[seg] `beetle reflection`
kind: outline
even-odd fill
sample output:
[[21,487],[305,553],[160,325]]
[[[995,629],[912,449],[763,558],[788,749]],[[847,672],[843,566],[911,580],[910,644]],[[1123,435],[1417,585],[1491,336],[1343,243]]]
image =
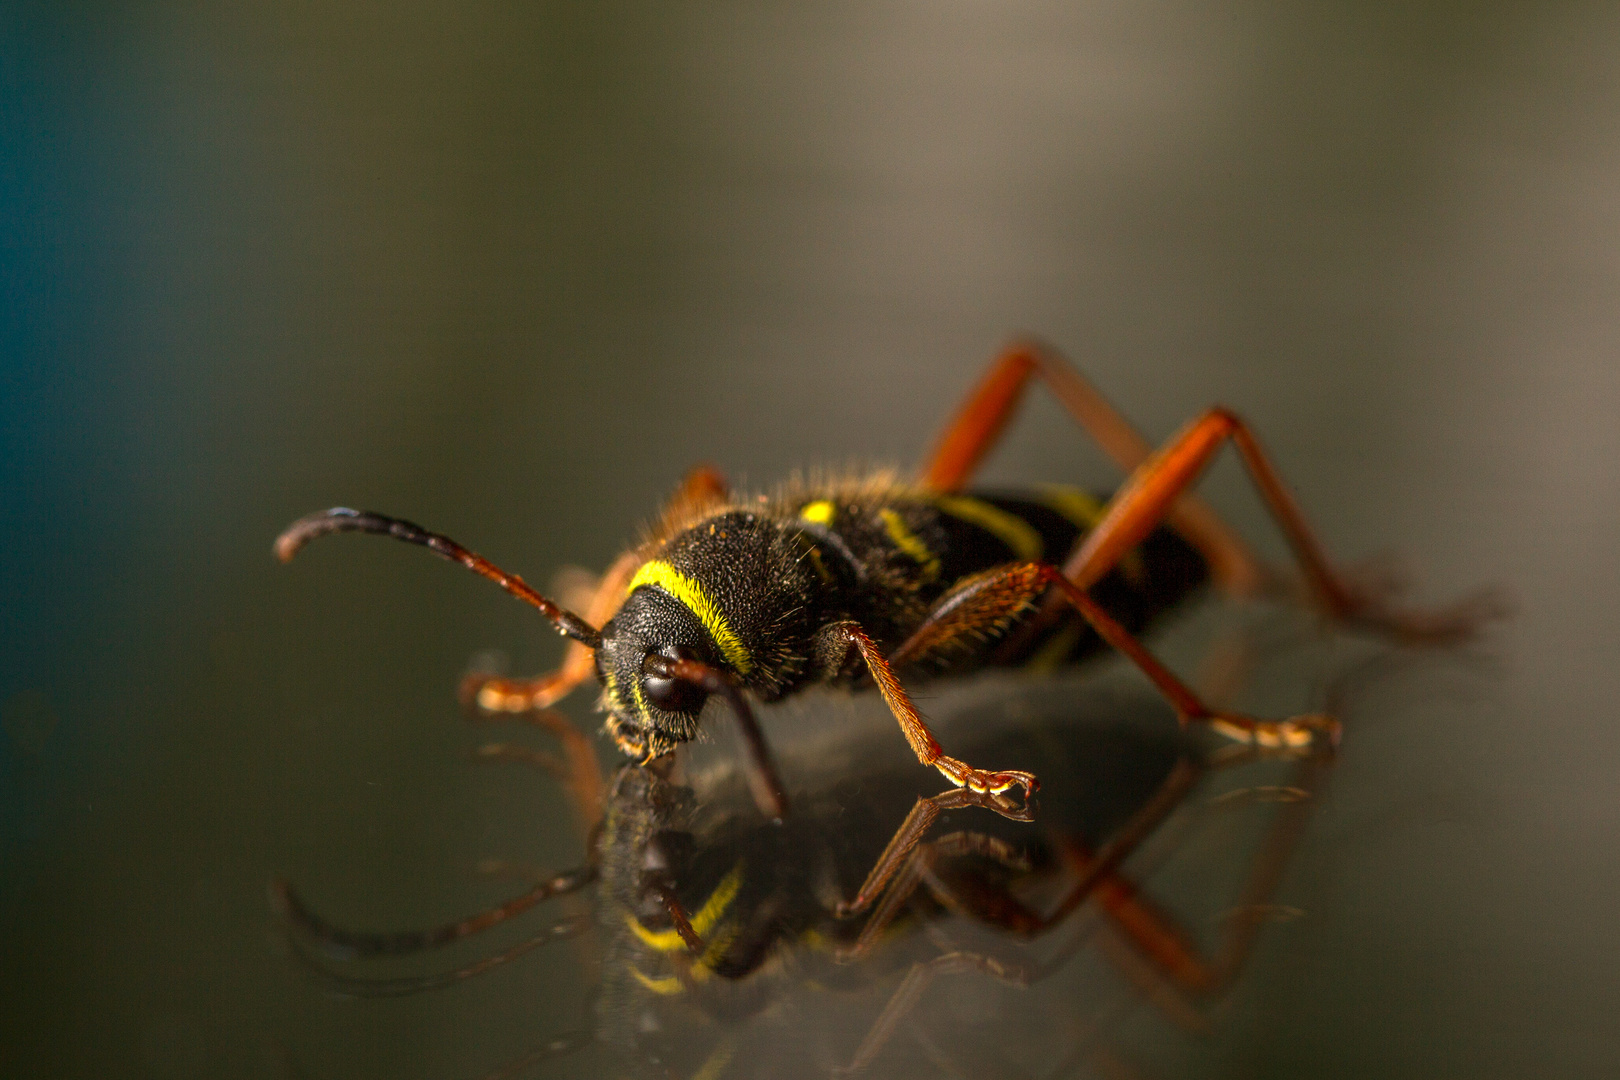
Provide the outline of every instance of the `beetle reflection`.
[[[562,737],[563,756],[496,745],[489,753],[535,761],[564,780],[590,833],[585,862],[484,913],[422,932],[370,934],[330,926],[283,883],[276,890],[296,949],[322,981],[348,994],[386,996],[432,989],[488,971],[561,938],[590,934],[598,961],[599,982],[589,1013],[561,1019],[532,1053],[489,1076],[544,1074],[542,1063],[597,1043],[633,1075],[712,1079],[749,1076],[940,1075],[941,1063],[970,1075],[1038,1058],[1040,1071],[1106,1054],[1104,1013],[1149,999],[1183,1027],[1202,1024],[1200,1007],[1230,985],[1262,925],[1281,911],[1271,899],[1329,759],[1320,750],[1283,755],[1203,740],[1181,731],[1163,705],[1125,691],[1079,694],[1061,680],[1019,684],[992,679],[946,716],[963,741],[1039,763],[1050,780],[1038,805],[960,789],[926,796],[880,724],[828,724],[825,713],[847,699],[812,700],[801,707],[822,710],[811,739],[783,754],[796,810],[775,824],[757,810],[744,773],[723,753],[622,767],[601,790],[589,744],[555,713],[536,719]],[[351,969],[465,938],[563,895],[595,889],[594,915],[540,921],[533,936],[465,968],[423,978],[355,974]],[[1193,933],[1162,914],[1140,879],[1190,858],[1225,860],[1236,891],[1203,902],[1225,912],[1211,932]],[[1239,851],[1209,840],[1210,829],[1250,833]],[[1100,968],[1110,974],[1106,994],[1091,987]],[[577,960],[566,965],[557,978],[580,978]]]

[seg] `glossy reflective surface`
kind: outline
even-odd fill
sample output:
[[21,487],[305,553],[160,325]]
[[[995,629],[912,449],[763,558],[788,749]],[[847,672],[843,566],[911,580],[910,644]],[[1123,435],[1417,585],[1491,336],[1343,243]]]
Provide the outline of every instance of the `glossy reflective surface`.
[[[327,997],[287,960],[269,922],[266,883],[284,873],[347,926],[423,927],[507,895],[475,870],[485,856],[563,868],[581,853],[562,797],[544,777],[469,759],[490,736],[461,722],[452,689],[475,652],[499,649],[522,671],[554,659],[555,638],[488,585],[397,544],[334,541],[281,568],[268,543],[295,516],[339,502],[398,513],[444,531],[539,583],[567,563],[603,567],[690,463],[704,459],[759,485],[816,462],[912,461],[1001,339],[1030,329],[1066,350],[1149,432],[1160,436],[1217,399],[1254,420],[1332,551],[1348,561],[1396,551],[1430,601],[1496,581],[1516,592],[1521,613],[1471,654],[1383,669],[1346,705],[1346,746],[1279,894],[1307,914],[1264,940],[1217,1035],[1156,1058],[1152,1035],[1122,1044],[1148,1075],[1558,1075],[1596,1071],[1613,1056],[1616,616],[1619,251],[1620,73],[1605,5],[1448,9],[1346,5],[1294,15],[1262,7],[848,5],[801,13],[742,5],[438,10],[395,5],[233,10],[160,3],[71,9],[23,4],[0,21],[4,297],[0,310],[4,657],[0,669],[0,1072],[77,1076],[479,1076],[578,1021],[584,990],[577,958],[550,954],[431,996],[361,1002]],[[1113,482],[1103,460],[1041,399],[991,465],[995,479]],[[1365,646],[1273,652],[1243,700],[1270,713],[1317,706]],[[1277,551],[1255,502],[1227,462],[1207,487],[1233,521]]]

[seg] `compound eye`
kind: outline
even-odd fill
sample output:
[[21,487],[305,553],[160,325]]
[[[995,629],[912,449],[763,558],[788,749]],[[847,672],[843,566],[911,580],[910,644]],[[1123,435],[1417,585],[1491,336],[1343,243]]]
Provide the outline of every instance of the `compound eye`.
[[[700,711],[708,696],[702,688],[689,681],[646,673],[643,677],[642,687],[646,700],[654,707],[662,711],[674,713],[695,713]],[[672,659],[695,660],[699,658],[695,651],[685,646],[675,646],[659,650],[660,654]]]

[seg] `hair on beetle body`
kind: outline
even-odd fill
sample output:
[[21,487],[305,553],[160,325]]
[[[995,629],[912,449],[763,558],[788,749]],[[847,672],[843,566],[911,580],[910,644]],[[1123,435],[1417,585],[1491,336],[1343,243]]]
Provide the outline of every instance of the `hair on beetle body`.
[[[1039,561],[1049,552],[1067,552],[1086,527],[1070,507],[1082,506],[1094,521],[1102,505],[1086,492],[1057,488],[1021,495],[981,493],[943,497],[903,484],[890,473],[838,481],[793,483],[765,499],[727,505],[646,549],[622,607],[603,628],[596,660],[616,740],[631,756],[656,757],[694,736],[700,702],[687,684],[646,674],[642,660],[649,651],[725,669],[757,700],[772,702],[816,682],[848,686],[871,683],[869,671],[844,631],[851,622],[888,652],[908,639],[942,597],[1015,560]],[[1006,632],[1035,601],[1028,595],[905,657],[909,666],[954,675],[986,663],[1021,664],[1054,644],[1066,659],[1097,650],[1104,642],[1074,616],[1016,642],[1005,642]],[[1092,591],[1126,628],[1134,633],[1205,580],[1208,571],[1195,549],[1166,528],[1146,538],[1131,560],[1102,579]]]
[[[1497,598],[1484,595],[1432,615],[1393,610],[1383,595],[1335,572],[1252,430],[1225,408],[1209,409],[1156,451],[1066,362],[1038,346],[1020,343],[994,361],[912,481],[889,474],[791,484],[761,500],[735,501],[720,476],[706,466],[690,474],[648,539],[605,572],[583,615],[565,610],[516,578],[447,538],[386,515],[336,508],[296,521],[275,542],[284,561],[312,538],[335,531],[375,532],[418,543],[483,575],[542,612],[571,643],[561,667],[532,680],[480,679],[471,696],[485,711],[520,712],[543,709],[595,675],[609,733],[630,757],[649,762],[694,737],[704,703],[718,694],[740,723],[758,805],[775,818],[787,810],[782,784],[748,700],[774,701],[814,683],[876,686],[918,759],[961,788],[990,794],[1039,787],[1030,771],[981,769],[946,754],[903,686],[901,671],[957,672],[988,664],[1045,663],[1106,645],[1127,655],[1168,699],[1184,724],[1201,723],[1243,744],[1293,748],[1337,740],[1337,722],[1317,713],[1272,721],[1212,708],[1137,639],[1151,620],[1209,576],[1232,591],[1256,591],[1272,580],[1243,543],[1188,491],[1220,447],[1232,442],[1294,553],[1314,601],[1334,620],[1414,640],[1456,639],[1501,609]],[[967,491],[972,475],[1011,417],[1029,380],[1037,375],[1130,476],[1106,503],[1071,488],[1002,495]]]

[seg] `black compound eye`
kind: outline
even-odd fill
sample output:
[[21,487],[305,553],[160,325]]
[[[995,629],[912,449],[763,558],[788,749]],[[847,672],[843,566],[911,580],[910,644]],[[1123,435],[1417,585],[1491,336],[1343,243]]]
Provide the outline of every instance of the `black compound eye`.
[[[674,713],[695,713],[700,711],[707,698],[707,692],[695,684],[685,680],[644,673],[642,679],[642,689],[648,703],[659,710]],[[660,649],[659,654],[673,659],[690,660],[700,659],[695,651],[685,646]]]

